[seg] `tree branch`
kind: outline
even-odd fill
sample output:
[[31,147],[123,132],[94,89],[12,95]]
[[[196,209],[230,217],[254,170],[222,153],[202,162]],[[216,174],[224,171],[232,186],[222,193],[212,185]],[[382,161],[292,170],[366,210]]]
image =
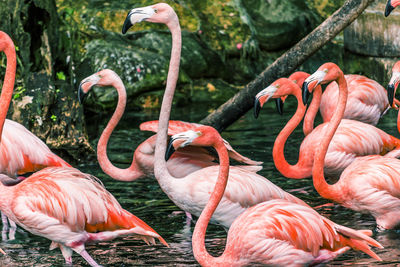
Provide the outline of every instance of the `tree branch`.
[[344,5],[333,14],[315,29],[280,57],[277,59],[243,89],[213,112],[201,121],[201,123],[213,126],[218,130],[222,131],[253,107],[255,95],[261,90],[269,84],[280,77],[287,76],[294,71],[307,59],[333,38],[356,19],[373,0],[347,0]]

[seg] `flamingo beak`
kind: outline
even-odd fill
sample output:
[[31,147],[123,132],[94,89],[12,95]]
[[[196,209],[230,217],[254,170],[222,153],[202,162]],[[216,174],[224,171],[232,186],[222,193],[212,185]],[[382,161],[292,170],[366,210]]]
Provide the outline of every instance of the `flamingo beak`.
[[156,13],[155,9],[151,6],[146,6],[148,7],[136,8],[131,10],[128,14],[124,22],[122,29],[122,34],[125,34],[129,29],[131,27],[135,24],[147,19],[154,15]]
[[304,82],[302,86],[302,100],[304,105],[307,105],[309,98],[311,94],[308,89],[308,84],[309,84],[308,82]]
[[385,17],[388,17],[390,14],[395,8],[392,6],[391,1],[392,0],[388,0],[386,5],[385,12]]
[[254,105],[254,110],[253,108],[254,113],[254,117],[257,119],[259,115],[259,113],[261,109],[261,105],[259,100],[256,96],[255,98]]
[[165,156],[165,161],[168,161],[169,159],[173,154],[176,151],[173,145],[173,141],[175,140],[171,139],[167,147],[166,153]]
[[184,147],[191,144],[195,139],[201,135],[201,132],[190,130],[189,130],[182,133],[176,134],[172,136],[167,148],[167,150],[165,156],[165,160],[167,161],[178,148]]
[[281,98],[276,98],[275,100],[277,111],[280,115],[283,115],[283,107],[284,103]]
[[84,81],[80,83],[78,90],[78,99],[80,104],[82,104],[86,96],[86,94],[83,89],[82,87],[84,83],[87,83],[87,81]]
[[395,85],[393,84],[389,84],[387,87],[387,91],[388,101],[391,108],[393,106],[394,98]]
[[257,118],[259,114],[260,110],[265,103],[272,97],[278,88],[278,87],[274,85],[271,85],[262,90],[257,94],[255,98],[254,109],[254,117]]

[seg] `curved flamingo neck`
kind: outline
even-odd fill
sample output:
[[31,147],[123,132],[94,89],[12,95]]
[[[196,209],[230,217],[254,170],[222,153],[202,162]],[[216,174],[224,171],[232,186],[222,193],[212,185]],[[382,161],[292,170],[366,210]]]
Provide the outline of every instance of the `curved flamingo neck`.
[[228,181],[229,169],[229,158],[227,150],[221,139],[214,146],[218,154],[220,163],[219,172],[216,184],[208,202],[201,214],[196,224],[193,232],[192,241],[193,254],[201,266],[217,266],[225,262],[223,259],[225,255],[223,254],[219,257],[215,258],[209,254],[205,246],[205,238],[207,227],[212,216],[222,198]]
[[296,111],[292,118],[288,122],[276,138],[273,149],[273,158],[276,168],[285,176],[290,178],[294,178],[298,179],[310,176],[310,173],[300,166],[299,162],[294,165],[289,164],[285,158],[284,151],[285,144],[289,136],[300,123],[302,121],[306,108],[302,102],[301,95],[301,90],[297,86],[298,90],[292,90],[291,94],[295,96],[298,103]]
[[168,126],[174,93],[178,78],[181,52],[181,31],[177,15],[175,13],[171,20],[167,25],[171,32],[172,36],[172,48],[166,87],[162,103],[159,119],[154,160],[154,174],[163,190],[168,188],[171,176],[166,165],[165,157],[168,133]]
[[7,35],[7,38],[5,38],[1,41],[6,41],[7,47],[3,50],[6,55],[7,59],[6,71],[0,97],[0,141],[1,139],[4,124],[7,114],[12,96],[13,91],[14,87],[16,70],[16,54],[15,50],[14,45],[11,39]]
[[316,115],[319,109],[320,103],[321,102],[322,90],[321,86],[317,86],[314,91],[313,93],[313,97],[309,107],[308,108],[304,119],[303,126],[303,131],[305,136],[306,136],[313,131],[314,127],[314,123]]
[[108,157],[107,152],[107,147],[109,139],[113,131],[123,115],[126,105],[126,91],[122,81],[117,80],[111,85],[116,89],[118,93],[118,101],[117,106],[110,120],[107,125],[103,131],[98,143],[97,148],[97,156],[100,166],[104,172],[114,179],[122,181],[132,181],[136,179],[141,177],[143,174],[138,167],[134,158],[130,167],[123,169],[117,167],[112,164]]
[[397,123],[397,127],[399,134],[400,132],[400,106],[398,110]]
[[339,87],[339,95],[338,104],[333,115],[331,120],[328,125],[314,158],[313,171],[313,180],[314,186],[318,193],[323,197],[328,199],[335,200],[337,195],[341,194],[339,187],[340,180],[333,185],[328,184],[325,179],[324,174],[324,167],[325,157],[328,150],[329,145],[343,117],[346,105],[347,98],[348,94],[347,83],[345,78],[341,70],[336,81]]

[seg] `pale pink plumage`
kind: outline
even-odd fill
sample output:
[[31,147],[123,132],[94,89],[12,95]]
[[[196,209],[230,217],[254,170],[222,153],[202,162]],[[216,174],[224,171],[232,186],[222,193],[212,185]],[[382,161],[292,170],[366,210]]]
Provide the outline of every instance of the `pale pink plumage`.
[[[399,150],[400,146],[400,140],[369,124],[357,121],[343,119],[330,144],[328,150],[325,160],[324,171],[326,175],[333,176],[340,175],[346,167],[350,165],[356,158],[368,155],[383,155],[390,151]],[[323,123],[315,128],[310,134],[305,137],[300,147],[299,158],[299,165],[308,170],[306,178],[311,176],[314,156],[321,140],[328,123]]]
[[328,261],[351,248],[363,251],[377,260],[381,260],[369,247],[369,245],[383,247],[370,237],[371,231],[358,231],[336,224],[320,215],[309,206],[296,203],[283,199],[270,200],[256,205],[248,209],[234,220],[229,230],[225,250],[222,255],[216,258],[210,255],[207,251],[204,243],[207,226],[215,211],[219,209],[224,200],[224,195],[234,193],[224,191],[231,182],[228,178],[228,174],[231,170],[229,166],[229,160],[221,138],[216,130],[208,126],[198,127],[195,131],[190,131],[180,134],[179,138],[187,137],[186,142],[178,141],[178,145],[190,143],[196,145],[213,146],[217,150],[221,164],[218,177],[215,181],[215,186],[207,204],[197,221],[192,240],[193,249],[196,260],[203,266],[246,266],[259,263],[275,266],[302,266],[308,264],[318,264]]
[[[348,86],[349,93],[344,116],[343,119],[348,119],[355,120],[374,125],[376,125],[381,117],[389,107],[389,105],[385,88],[375,81],[364,76],[358,75],[345,75]],[[320,110],[323,121],[325,122],[329,122],[337,105],[338,93],[338,86],[335,82],[331,82],[327,87],[321,97]]]
[[41,140],[19,123],[5,119],[7,114],[14,87],[16,68],[16,55],[13,42],[9,36],[0,30],[0,50],[6,54],[7,62],[6,73],[1,93],[0,112],[0,134],[1,138],[0,155],[0,173],[4,173],[14,178],[23,173],[36,171],[47,166],[71,166],[53,153],[50,150]]
[[[369,124],[353,120],[342,120],[329,146],[327,154],[325,158],[324,171],[325,174],[331,176],[339,175],[348,165],[358,157],[377,154],[385,155],[388,151],[393,151],[386,156],[396,157],[400,152],[400,140]],[[271,98],[281,98],[290,95],[294,95],[299,103],[295,114],[279,134],[275,142],[273,152],[273,157],[276,168],[286,177],[299,179],[311,176],[314,157],[321,140],[324,136],[324,132],[329,123],[326,122],[318,126],[307,135],[300,146],[299,157],[297,164],[289,164],[285,158],[284,151],[284,147],[289,136],[301,121],[307,108],[302,104],[300,84],[295,84],[291,79],[282,78],[277,80],[257,95],[257,101],[259,101],[261,106]],[[320,95],[321,89],[319,86],[315,93]],[[314,109],[318,102],[312,104]]]
[[70,165],[62,159],[49,150],[46,144],[28,130],[22,125],[11,120],[6,119],[4,125],[0,148],[0,173],[4,173],[15,178],[18,174],[22,174],[30,172],[34,172],[47,166],[70,167]]
[[362,212],[369,213],[375,217],[379,228],[390,229],[400,225],[400,161],[394,158],[384,157],[376,155],[361,157],[351,163],[343,172],[338,181],[334,184],[328,184],[325,180],[323,169],[324,167],[324,159],[333,136],[343,116],[346,104],[347,92],[347,84],[343,74],[339,67],[333,63],[326,63],[319,68],[317,72],[305,80],[309,84],[315,81],[322,84],[327,82],[334,81],[338,83],[340,92],[337,108],[326,130],[321,134],[322,136],[319,148],[315,155],[313,169],[313,182],[316,189],[321,196],[339,203],[344,206]]
[[[131,165],[125,169],[118,168],[111,163],[107,155],[107,147],[108,141],[112,133],[122,116],[124,112],[126,104],[126,92],[124,84],[118,75],[113,71],[109,69],[104,69],[82,80],[79,89],[79,95],[85,94],[89,92],[93,86],[112,86],[118,91],[118,103],[114,113],[103,132],[99,140],[97,148],[97,155],[100,166],[104,172],[114,179],[125,181],[132,181],[144,177],[154,175],[154,162],[155,136],[149,138],[143,142],[136,148]],[[217,165],[214,161],[216,157],[206,149],[197,147],[188,147],[179,151],[167,164],[168,168],[175,177],[183,177],[194,171],[198,170],[205,167]],[[169,127],[169,135],[173,134],[182,130],[192,129],[202,124],[190,123],[181,121],[171,120]],[[257,162],[243,156],[238,153],[226,141],[226,145],[230,152],[231,158],[241,163],[252,165],[259,165],[263,162]],[[139,129],[150,131],[157,131],[158,121],[149,121],[141,124]],[[253,171],[261,170],[261,166],[242,166]]]
[[49,167],[35,173],[29,178],[14,186],[10,187],[3,186],[0,182],[0,208],[7,216],[29,232],[52,240],[51,250],[59,246],[68,265],[72,263],[71,255],[73,250],[81,255],[93,266],[99,266],[85,251],[85,243],[110,240],[122,235],[132,235],[154,244],[154,238],[158,238],[163,244],[167,245],[163,238],[144,222],[132,214],[122,208],[115,198],[99,183],[95,177],[85,174],[74,168]]

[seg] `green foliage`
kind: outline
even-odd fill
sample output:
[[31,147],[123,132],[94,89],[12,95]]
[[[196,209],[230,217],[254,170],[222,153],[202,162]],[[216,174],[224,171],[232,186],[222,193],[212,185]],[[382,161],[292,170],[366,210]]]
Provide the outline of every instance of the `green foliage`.
[[338,9],[342,6],[345,1],[346,0],[338,0],[334,1],[328,0],[306,0],[307,5],[316,13],[320,16],[321,21],[327,18],[328,17]]
[[66,76],[65,76],[64,72],[60,71],[61,72],[57,72],[56,75],[59,80],[61,80],[65,81],[66,80]]
[[26,88],[25,88],[21,86],[17,86],[15,90],[14,91],[13,99],[15,100],[20,98],[22,94],[26,91]]

